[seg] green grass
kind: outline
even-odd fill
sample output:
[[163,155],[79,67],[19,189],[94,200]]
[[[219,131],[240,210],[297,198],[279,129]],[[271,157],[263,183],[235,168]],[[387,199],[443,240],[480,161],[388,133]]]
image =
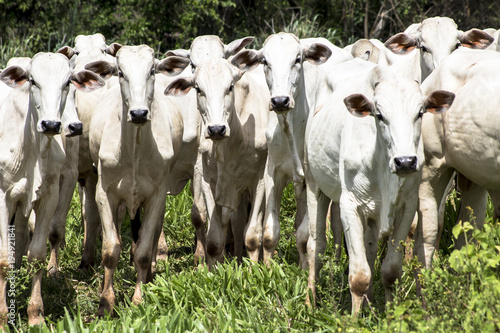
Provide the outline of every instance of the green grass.
[[[474,231],[475,242],[470,242],[467,250],[451,252],[452,240],[444,236],[440,258],[434,265],[434,269],[423,273],[424,294],[428,307],[424,310],[416,292],[412,268],[415,262],[405,264],[403,276],[396,289],[396,301],[385,308],[383,285],[380,280],[380,263],[377,259],[374,277],[374,302],[363,308],[361,316],[356,320],[350,316],[351,303],[347,279],[348,257],[344,254],[338,263],[333,258],[333,241],[330,235],[318,284],[318,304],[316,310],[309,309],[305,304],[307,289],[307,272],[298,268],[293,225],[295,206],[292,189],[289,185],[283,196],[281,217],[282,229],[278,255],[269,267],[260,263],[254,264],[246,260],[240,265],[230,258],[211,273],[203,266],[193,267],[194,230],[190,222],[191,197],[187,190],[175,197],[168,197],[164,225],[169,252],[168,260],[159,262],[154,282],[143,286],[144,302],[136,307],[130,302],[135,282],[135,270],[129,264],[131,236],[129,220],[124,222],[122,237],[123,247],[121,258],[115,274],[115,291],[117,298],[117,317],[97,319],[95,315],[99,301],[99,289],[102,282],[103,269],[99,266],[86,273],[78,272],[83,231],[80,221],[80,210],[77,195],[74,196],[68,220],[66,244],[61,253],[61,271],[57,279],[44,278],[43,285],[46,325],[30,331],[61,332],[124,332],[262,332],[403,331],[490,331],[499,330],[500,296],[499,268],[500,256],[500,227],[489,218],[484,232]],[[27,269],[23,268],[17,275],[18,326],[12,329],[16,331],[28,331],[26,309],[31,286]],[[459,198],[452,195],[447,207],[448,229],[459,204]],[[457,234],[470,227],[466,224],[452,231]],[[98,243],[96,262],[100,262],[100,243]],[[491,204],[487,215],[492,216]]]

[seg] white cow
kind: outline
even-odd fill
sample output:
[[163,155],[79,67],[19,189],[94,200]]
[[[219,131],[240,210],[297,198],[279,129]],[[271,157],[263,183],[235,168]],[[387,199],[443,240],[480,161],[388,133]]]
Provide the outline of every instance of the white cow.
[[89,64],[85,67],[105,76],[112,74],[118,76],[120,83],[110,88],[102,97],[92,117],[89,136],[91,156],[97,168],[98,178],[96,189],[96,200],[103,228],[102,262],[105,270],[103,286],[98,313],[101,317],[106,312],[112,313],[115,302],[113,287],[113,274],[119,259],[121,247],[120,228],[126,208],[133,219],[141,207],[145,210],[134,257],[137,274],[137,282],[132,300],[136,305],[142,301],[140,284],[151,281],[151,264],[155,254],[163,219],[170,171],[182,145],[183,127],[181,110],[182,102],[163,95],[164,86],[155,83],[155,74],[163,64],[155,61],[153,48],[143,45],[139,46],[124,46],[117,51],[115,64],[100,60]]
[[306,131],[306,143],[305,147],[307,196],[310,234],[307,249],[309,265],[309,287],[315,296],[315,283],[321,267],[320,257],[326,248],[325,219],[329,201],[338,202],[349,256],[349,282],[352,298],[352,313],[357,314],[366,295],[370,296],[372,276],[378,241],[388,236],[388,250],[382,266],[382,278],[386,291],[386,300],[392,299],[392,285],[401,276],[402,252],[399,243],[406,238],[417,207],[418,189],[424,156],[420,133],[421,118],[425,111],[441,112],[453,101],[453,94],[446,92],[436,92],[430,95],[425,102],[416,81],[392,72],[390,67],[375,66],[372,62],[355,59],[337,66],[331,76],[334,87],[331,98],[322,109],[310,116]]
[[[167,75],[174,76],[181,74],[185,76],[190,74],[184,69],[189,63],[192,73],[200,63],[216,59],[226,59],[232,56],[254,40],[253,36],[235,40],[226,45],[217,35],[205,35],[194,38],[189,50],[181,49],[167,52],[166,56],[170,58],[171,65],[165,67]],[[192,221],[196,231],[196,248],[194,256],[196,264],[205,258],[206,246],[206,231],[207,209],[204,199],[208,194],[202,193],[208,189],[201,187],[203,175],[213,174],[209,177],[217,177],[216,164],[211,163],[209,170],[203,169],[202,155],[198,154],[196,161],[196,166],[189,175],[193,178],[192,183],[193,204],[191,215]],[[195,105],[194,111],[190,108],[184,108],[185,130],[184,136],[192,137],[196,134],[201,151],[207,152],[213,149],[211,140],[201,135],[201,115]],[[243,249],[243,230],[248,216],[248,197],[244,196],[239,209],[231,215],[234,243],[234,255],[241,259]],[[172,176],[180,164],[179,159],[173,169]],[[192,149],[184,146],[182,151],[187,153]],[[243,221],[243,225],[236,225],[236,221]],[[170,56],[178,56],[179,58]]]
[[406,29],[404,33],[399,33],[393,36],[386,41],[385,46],[394,52],[400,54],[405,54],[412,51],[416,48],[420,49],[421,61],[421,74],[422,82],[443,59],[450,54],[460,46],[471,48],[483,49],[492,43],[493,39],[489,34],[478,29],[472,29],[465,32],[458,30],[456,24],[451,18],[445,17],[435,17],[426,19],[419,23],[413,24]]
[[[2,269],[5,273],[14,266],[10,260],[8,232],[9,223],[15,215],[16,243],[16,252],[22,251],[24,246],[23,242],[27,240],[27,219],[33,209],[36,216],[35,229],[28,250],[28,261],[34,264],[36,269],[33,279],[31,298],[28,307],[29,324],[39,324],[43,322],[43,304],[40,291],[42,274],[41,265],[46,259],[46,245],[50,222],[56,208],[59,192],[59,175],[65,159],[65,154],[60,134],[62,130],[61,117],[66,103],[66,99],[71,82],[81,91],[91,91],[105,84],[97,75],[88,71],[73,72],[67,57],[58,53],[38,53],[32,59],[28,70],[15,66],[7,67],[1,74],[1,80],[8,85],[15,88],[1,105],[0,135],[1,145],[0,216],[1,261]],[[1,273],[0,278],[1,293],[0,308],[3,322],[7,322],[6,275]],[[20,256],[16,256],[16,264],[20,264]],[[28,81],[27,88],[21,88]]]
[[[472,207],[476,224],[480,227],[484,221],[487,196],[486,189],[490,192],[494,203],[498,202],[500,183],[498,164],[498,157],[500,149],[496,126],[492,119],[496,119],[498,95],[500,85],[498,69],[500,62],[500,54],[495,51],[484,51],[460,49],[445,59],[427,79],[422,85],[423,92],[438,89],[446,89],[456,93],[456,98],[449,112],[441,116],[432,118],[424,117],[422,130],[426,156],[420,193],[421,224],[417,228],[415,237],[416,251],[420,261],[424,262],[426,268],[430,268],[435,245],[442,220],[439,209],[445,199],[446,189],[454,172],[457,171],[470,181],[462,182],[459,177],[459,186],[462,198],[462,204]],[[471,221],[467,210],[463,210],[459,219]]]
[[353,57],[348,53],[323,39],[308,39],[301,41],[295,35],[287,33],[278,33],[268,37],[261,50],[243,50],[233,58],[232,63],[241,69],[250,70],[262,62],[271,97],[269,101],[269,109],[275,112],[270,113],[266,134],[269,151],[265,174],[266,194],[266,208],[263,239],[265,263],[271,259],[278,244],[280,231],[279,214],[282,192],[286,185],[293,180],[297,205],[297,210],[295,226],[297,229],[297,245],[300,265],[306,268],[307,221],[304,176],[304,134],[309,111],[322,103],[323,97],[327,95],[330,88],[322,78],[329,70],[316,65],[325,64],[330,58],[334,64]]
[[263,204],[265,192],[263,177],[267,150],[265,131],[268,120],[268,106],[269,94],[266,87],[233,66],[227,60],[221,58],[213,58],[197,63],[192,77],[177,79],[168,86],[164,93],[177,96],[187,93],[190,89],[195,88],[197,95],[198,107],[203,122],[201,134],[203,138],[213,141],[201,148],[203,177],[194,185],[201,187],[193,191],[201,191],[208,215],[207,246],[207,261],[210,267],[223,258],[226,236],[232,214],[246,208],[242,203],[248,201],[251,207],[247,224],[245,213],[240,221],[231,220],[234,236],[239,237],[233,226],[240,224],[245,225],[244,242],[250,258],[255,261],[259,260],[260,248],[262,244],[262,232]]
[[[51,229],[49,237],[51,252],[48,268],[51,275],[57,274],[58,268],[58,251],[64,239],[67,215],[74,190],[78,179],[80,198],[82,205],[82,222],[84,226],[84,239],[83,250],[80,268],[85,270],[94,264],[94,257],[95,241],[100,224],[97,207],[95,201],[95,185],[97,181],[97,175],[94,171],[89,149],[89,131],[90,121],[96,105],[104,93],[111,85],[116,84],[118,80],[107,80],[105,88],[89,93],[82,93],[71,89],[67,104],[74,103],[73,108],[78,109],[78,116],[81,121],[79,126],[69,124],[68,128],[74,129],[73,133],[77,132],[82,135],[78,138],[65,140],[70,145],[67,156],[67,162],[62,175],[61,190],[63,194],[60,198],[57,210],[51,225]],[[75,39],[75,45],[74,49],[66,48],[75,70],[83,70],[86,64],[98,60],[114,61],[114,55],[122,45],[115,43],[107,46],[103,35],[99,34],[92,35],[78,35]]]

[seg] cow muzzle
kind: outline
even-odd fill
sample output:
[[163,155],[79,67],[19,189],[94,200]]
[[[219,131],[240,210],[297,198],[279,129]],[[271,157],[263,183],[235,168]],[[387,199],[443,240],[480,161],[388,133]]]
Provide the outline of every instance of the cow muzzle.
[[135,110],[130,110],[129,115],[129,121],[135,124],[140,125],[145,124],[148,120],[148,115],[149,113],[147,109],[133,109]]
[[416,172],[418,168],[417,160],[417,156],[401,156],[403,157],[398,157],[394,158],[394,163],[396,171],[396,174],[400,176],[409,175]]
[[83,131],[83,124],[80,122],[73,122],[69,124],[68,125],[65,132],[66,133],[65,136],[68,137],[72,137],[82,135]]
[[39,128],[41,133],[47,135],[53,135],[60,134],[62,129],[61,122],[59,121],[46,120],[42,120],[40,123],[40,127]]
[[291,104],[291,99],[287,96],[280,96],[276,97],[272,97],[270,103],[270,109],[276,112],[283,112],[288,111],[293,107]]
[[225,125],[209,125],[211,126],[207,126],[207,134],[209,139],[216,140],[220,140],[225,138],[226,136],[227,130]]

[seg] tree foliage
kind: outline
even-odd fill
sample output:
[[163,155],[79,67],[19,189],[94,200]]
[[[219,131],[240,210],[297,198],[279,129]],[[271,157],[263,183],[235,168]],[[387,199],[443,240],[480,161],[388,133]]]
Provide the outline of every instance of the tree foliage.
[[[324,36],[339,45],[345,45],[363,37],[386,39],[391,35],[401,31],[411,24],[433,16],[450,16],[456,21],[460,29],[465,30],[472,28],[500,28],[500,3],[495,1],[483,2],[472,0],[283,0],[258,1],[254,0],[188,0],[184,1],[168,0],[75,0],[71,1],[57,0],[26,0],[14,1],[0,0],[0,45],[3,52],[6,45],[14,45],[18,51],[25,51],[24,55],[41,51],[53,51],[64,45],[72,45],[75,35],[99,32],[105,35],[108,41],[126,44],[149,44],[160,54],[174,48],[188,48],[192,40],[198,35],[215,34],[227,41],[249,35],[257,37],[257,46],[269,34],[280,31],[292,31],[301,37]],[[6,56],[2,53],[3,64]]]

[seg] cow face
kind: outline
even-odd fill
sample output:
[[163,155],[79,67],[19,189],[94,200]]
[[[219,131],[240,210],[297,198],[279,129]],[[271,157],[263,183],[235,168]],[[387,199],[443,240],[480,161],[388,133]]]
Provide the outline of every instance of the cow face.
[[125,115],[128,122],[138,125],[143,125],[151,120],[151,106],[154,95],[155,67],[154,50],[147,46],[144,45],[140,46],[124,46],[117,52],[116,59],[116,74],[118,75]]
[[388,39],[385,46],[397,54],[406,54],[412,51],[416,47],[420,48],[421,54],[422,71],[423,79],[427,77],[441,62],[445,57],[449,55],[460,46],[472,48],[485,48],[493,42],[493,38],[486,33],[477,29],[472,29],[464,33],[458,30],[456,24],[451,18],[443,17],[435,17],[426,19],[419,24],[412,24],[404,33],[400,33]]
[[243,70],[249,70],[256,67],[259,63],[263,64],[267,83],[271,94],[270,105],[270,109],[279,113],[289,111],[295,107],[295,98],[298,92],[297,87],[303,83],[303,74],[302,63],[305,60],[318,65],[327,61],[332,53],[328,47],[317,42],[306,47],[302,46],[299,40],[295,35],[287,33],[280,33],[272,35],[265,41],[263,49],[259,51],[249,50],[245,50],[239,53],[233,58],[232,63],[239,68]]
[[[105,82],[95,74],[88,71],[82,71],[74,74],[70,66],[68,58],[62,54],[56,53],[38,53],[32,59],[30,64],[25,68],[18,66],[10,66],[1,73],[1,80],[8,85],[14,88],[19,88],[29,81],[30,109],[32,114],[32,118],[36,123],[36,128],[38,132],[47,135],[51,135],[60,134],[62,130],[61,116],[66,106],[66,102],[71,82],[78,89],[82,91],[92,91],[103,86]],[[76,114],[76,110],[70,110]]]
[[376,67],[372,73],[372,80],[373,98],[369,99],[365,95],[359,94],[351,95],[345,98],[344,102],[350,113],[361,118],[370,115],[375,118],[377,133],[377,152],[388,157],[388,165],[391,172],[403,177],[414,173],[420,169],[423,162],[423,148],[420,144],[421,140],[421,119],[425,112],[442,113],[450,107],[454,98],[454,94],[443,91],[434,92],[428,99],[424,101],[418,83],[414,81],[399,79],[394,76],[388,76]]
[[165,93],[167,95],[181,96],[187,94],[191,88],[195,88],[197,96],[198,108],[201,114],[205,129],[204,131],[205,137],[214,140],[220,140],[230,136],[230,128],[231,118],[236,111],[234,105],[235,99],[234,92],[236,83],[242,76],[244,72],[240,71],[223,59],[219,59],[200,64],[196,69],[192,77],[188,78],[180,78],[174,81],[166,88]]

